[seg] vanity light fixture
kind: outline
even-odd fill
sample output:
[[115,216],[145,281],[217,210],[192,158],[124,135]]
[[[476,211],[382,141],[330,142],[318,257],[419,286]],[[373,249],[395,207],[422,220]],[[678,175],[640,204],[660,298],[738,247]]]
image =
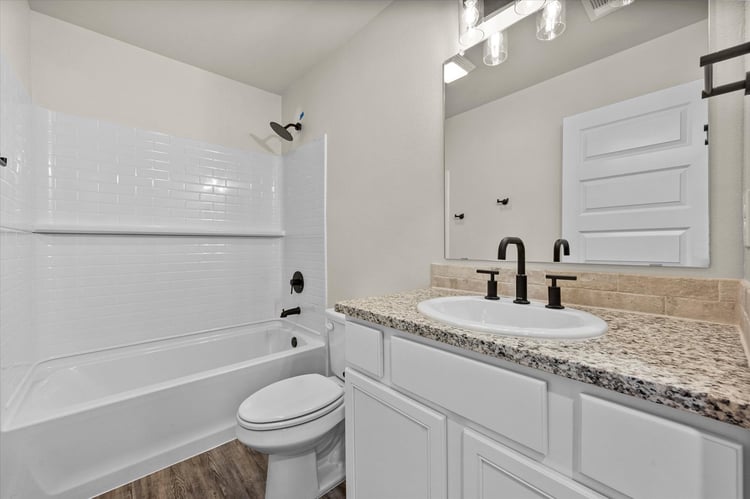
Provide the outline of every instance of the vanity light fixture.
[[484,43],[483,61],[486,66],[495,66],[504,62],[508,56],[508,34],[504,31],[499,31],[492,34]]
[[525,16],[535,12],[540,9],[544,6],[546,0],[515,0],[514,5],[515,12],[520,15]]
[[476,66],[469,60],[465,57],[457,54],[453,57],[444,63],[444,82],[447,84],[451,83],[465,76],[470,72],[475,69]]
[[565,31],[566,25],[565,23],[566,19],[565,15],[566,11],[565,4],[565,0],[548,0],[544,7],[537,15],[536,23],[537,29],[536,35],[537,39],[544,41],[552,40],[558,37]]
[[462,0],[461,6],[461,10],[459,18],[459,41],[460,45],[467,47],[473,46],[484,38],[484,32],[478,26],[483,16],[483,0]]

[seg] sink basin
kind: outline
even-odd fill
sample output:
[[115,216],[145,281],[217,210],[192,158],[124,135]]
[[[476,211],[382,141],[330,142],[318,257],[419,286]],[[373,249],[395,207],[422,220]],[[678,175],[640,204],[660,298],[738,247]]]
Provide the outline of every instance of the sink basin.
[[602,336],[607,330],[607,324],[602,319],[586,312],[569,308],[557,310],[545,308],[544,303],[534,302],[528,305],[515,304],[507,298],[498,301],[485,299],[478,296],[451,296],[425,300],[418,304],[419,312],[434,320],[455,326],[476,331],[501,335],[554,339],[581,339]]

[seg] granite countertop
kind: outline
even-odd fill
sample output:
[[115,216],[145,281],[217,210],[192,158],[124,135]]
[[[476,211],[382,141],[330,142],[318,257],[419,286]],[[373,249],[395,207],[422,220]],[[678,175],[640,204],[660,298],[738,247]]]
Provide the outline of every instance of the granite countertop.
[[685,410],[720,421],[750,429],[750,373],[736,326],[600,308],[575,306],[602,318],[608,323],[609,331],[603,337],[575,341],[532,339],[488,334],[450,326],[427,318],[417,311],[417,304],[424,299],[470,293],[431,288],[378,297],[343,301],[335,305],[335,310],[348,316],[417,335],[456,347],[505,360],[671,407]]

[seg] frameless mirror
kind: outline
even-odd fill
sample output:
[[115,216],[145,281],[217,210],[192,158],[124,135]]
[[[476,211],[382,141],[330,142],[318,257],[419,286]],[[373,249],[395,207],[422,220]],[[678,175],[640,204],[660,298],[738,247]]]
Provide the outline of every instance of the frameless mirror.
[[445,121],[446,259],[496,260],[499,240],[505,236],[520,236],[525,242],[528,261],[552,262],[554,240],[564,237],[570,241],[571,255],[561,259],[565,262],[677,266],[708,266],[708,174],[706,136],[707,102],[700,99],[700,56],[707,53],[708,0],[640,0],[598,16],[594,7],[615,1],[566,0],[565,32],[552,41],[537,40],[537,13],[529,16],[504,31],[508,59],[495,66],[484,65],[484,41],[465,51],[462,56],[472,70],[465,76],[445,85]]

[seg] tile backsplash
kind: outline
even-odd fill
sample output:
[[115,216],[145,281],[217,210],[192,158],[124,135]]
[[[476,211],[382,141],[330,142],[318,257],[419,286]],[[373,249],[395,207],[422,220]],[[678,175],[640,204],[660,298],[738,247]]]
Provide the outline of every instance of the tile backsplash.
[[[735,279],[716,279],[659,277],[655,276],[596,272],[569,272],[552,270],[528,270],[528,294],[530,299],[546,301],[548,282],[545,278],[545,274],[576,275],[577,281],[559,281],[563,303],[618,309],[731,324],[737,324],[739,307],[738,298],[740,282]],[[440,264],[433,264],[431,271],[431,286],[456,289],[480,293],[486,292],[487,276],[475,273],[478,267]],[[512,297],[515,292],[515,269],[497,269],[501,273],[497,276],[499,294]]]

